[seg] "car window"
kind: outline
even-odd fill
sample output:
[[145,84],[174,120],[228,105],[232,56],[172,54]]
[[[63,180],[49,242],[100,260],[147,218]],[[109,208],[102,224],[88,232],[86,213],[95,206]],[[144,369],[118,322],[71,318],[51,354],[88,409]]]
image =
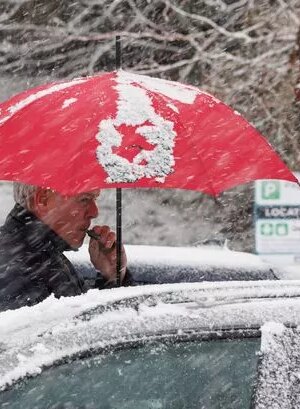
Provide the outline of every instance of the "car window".
[[91,409],[95,408],[112,409],[182,409],[186,408],[227,409],[244,409],[249,408],[256,371],[257,361],[257,352],[261,346],[259,338],[243,338],[245,339],[173,342],[156,342],[129,348],[115,350],[72,361],[45,370],[41,375],[21,382],[11,389],[0,394],[0,407],[14,409],[57,408],[82,408]]
[[[205,265],[194,266],[190,265],[166,265],[153,261],[153,264],[137,263],[138,264],[128,263],[129,269],[134,282],[140,285],[145,284],[158,284],[169,283],[190,282],[213,281],[224,281],[239,280],[243,281],[256,280],[274,280],[278,279],[274,272],[271,268],[266,268],[236,267]],[[94,280],[97,275],[97,271],[88,261],[84,262],[73,261],[73,264],[79,276],[86,280]]]
[[209,281],[229,281],[272,280],[276,280],[277,278],[272,269],[265,269],[241,267],[234,267],[204,266],[194,266],[185,265],[171,266],[153,263],[153,265],[146,264],[132,265],[129,264],[129,268],[134,281],[140,284],[151,284],[155,283],[159,284],[168,283],[190,282]]

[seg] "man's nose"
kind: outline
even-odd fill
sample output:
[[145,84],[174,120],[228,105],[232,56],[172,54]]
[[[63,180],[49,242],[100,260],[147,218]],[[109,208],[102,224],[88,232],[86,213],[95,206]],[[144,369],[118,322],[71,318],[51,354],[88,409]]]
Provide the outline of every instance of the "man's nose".
[[97,217],[99,212],[98,207],[95,200],[93,200],[90,204],[88,208],[88,217],[92,218],[96,218]]

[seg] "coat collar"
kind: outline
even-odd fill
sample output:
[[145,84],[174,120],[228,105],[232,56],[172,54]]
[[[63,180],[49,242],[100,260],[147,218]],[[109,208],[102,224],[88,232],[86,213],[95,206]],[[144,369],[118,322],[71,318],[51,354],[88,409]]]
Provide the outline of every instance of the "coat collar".
[[21,228],[26,235],[26,240],[28,240],[30,245],[38,250],[45,249],[48,247],[53,247],[57,250],[61,252],[69,250],[75,250],[65,241],[59,236],[48,226],[39,219],[32,213],[18,204],[16,204],[7,217],[5,224],[5,227],[10,231],[14,231],[15,233],[19,233]]

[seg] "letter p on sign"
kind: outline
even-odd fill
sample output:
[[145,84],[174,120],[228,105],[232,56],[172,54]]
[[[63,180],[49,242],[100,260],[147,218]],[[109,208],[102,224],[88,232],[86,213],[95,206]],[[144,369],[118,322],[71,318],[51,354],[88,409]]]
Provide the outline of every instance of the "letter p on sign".
[[279,181],[275,181],[271,180],[273,181],[266,181],[262,182],[262,198],[265,199],[271,199],[269,200],[275,199],[279,199],[280,197],[280,183]]

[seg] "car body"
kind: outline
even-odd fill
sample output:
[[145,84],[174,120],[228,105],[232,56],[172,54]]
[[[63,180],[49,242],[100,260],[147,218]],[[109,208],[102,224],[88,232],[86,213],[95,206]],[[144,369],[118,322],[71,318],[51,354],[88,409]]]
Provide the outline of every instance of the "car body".
[[272,322],[264,324],[261,329],[262,335],[261,350],[258,365],[256,391],[253,401],[253,405],[258,408],[273,408],[277,407],[284,408],[300,408],[300,384],[299,380],[300,360],[300,335],[299,328],[289,327],[277,322]]
[[[244,252],[232,251],[225,247],[217,246],[182,247],[160,246],[138,245],[125,245],[126,249],[129,269],[134,280],[138,285],[149,284],[158,284],[188,282],[213,281],[266,280],[274,280],[285,277],[286,272],[284,266],[275,266],[261,260],[259,256]],[[89,260],[88,249],[86,245],[77,252],[65,252],[66,256],[70,259],[82,276],[87,279],[94,277],[97,273]]]
[[140,286],[99,291],[94,289],[81,296],[57,299],[50,297],[38,305],[0,313],[0,407],[14,409],[19,407],[26,408],[220,408],[248,408],[254,402],[257,408],[272,408],[277,406],[262,406],[258,385],[264,384],[261,373],[257,369],[264,351],[261,347],[261,327],[272,322],[295,329],[300,323],[300,281],[261,281],[186,283]]

